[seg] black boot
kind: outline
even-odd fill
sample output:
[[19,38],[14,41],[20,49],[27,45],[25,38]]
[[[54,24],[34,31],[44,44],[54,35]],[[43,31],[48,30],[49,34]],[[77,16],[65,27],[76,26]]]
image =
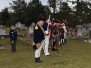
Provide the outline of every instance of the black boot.
[[39,64],[40,63],[42,63],[41,59],[40,61],[40,56],[38,59]]
[[52,51],[57,51],[57,49],[53,48],[52,47]]
[[54,40],[53,44],[52,51],[56,51],[58,50],[53,47],[55,47],[55,43],[56,43]]
[[37,63],[41,63],[43,62],[39,59],[41,58],[35,58],[35,62]]
[[38,62],[38,58],[35,58],[35,62],[37,63]]
[[67,41],[68,40],[64,39],[64,42],[67,43]]

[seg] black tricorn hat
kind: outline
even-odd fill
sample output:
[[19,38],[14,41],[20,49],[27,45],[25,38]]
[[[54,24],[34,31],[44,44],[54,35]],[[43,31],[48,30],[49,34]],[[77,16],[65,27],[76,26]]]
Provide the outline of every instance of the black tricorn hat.
[[38,18],[37,21],[38,22],[39,21],[43,21],[43,19],[42,18]]
[[41,16],[40,15],[37,19],[37,23],[39,21],[44,21],[44,18]]

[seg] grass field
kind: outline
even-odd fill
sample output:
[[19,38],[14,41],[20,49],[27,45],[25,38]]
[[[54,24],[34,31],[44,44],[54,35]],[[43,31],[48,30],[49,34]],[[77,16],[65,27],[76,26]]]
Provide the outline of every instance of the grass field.
[[[41,58],[43,62],[44,63],[39,64],[35,63],[34,60],[34,52],[31,45],[29,45],[20,41],[17,42],[17,51],[16,53],[12,53],[11,50],[10,44],[9,43],[9,39],[5,39],[1,40],[0,38],[0,43],[3,43],[5,48],[4,50],[0,50],[0,68],[91,68],[91,44],[87,43],[84,43],[84,41],[80,39],[76,40],[68,39],[68,40],[67,44],[63,45],[62,44],[62,49],[59,49],[59,53],[57,55],[57,52],[52,52],[50,49],[51,54],[52,55],[48,57],[44,56],[43,52],[42,51]],[[31,41],[30,43],[32,43]]]

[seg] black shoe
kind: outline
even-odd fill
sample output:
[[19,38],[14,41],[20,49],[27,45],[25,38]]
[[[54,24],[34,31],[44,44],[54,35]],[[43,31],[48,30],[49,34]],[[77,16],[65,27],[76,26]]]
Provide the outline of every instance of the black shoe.
[[38,58],[35,58],[35,62],[38,62]]
[[38,59],[39,64],[40,63],[42,63],[41,59],[40,61],[40,56]]
[[35,62],[37,63],[41,63],[43,62],[39,59],[41,58],[35,58]]
[[53,48],[52,47],[52,51],[57,51],[57,49]]
[[66,38],[65,40],[64,38],[65,44],[67,42]]

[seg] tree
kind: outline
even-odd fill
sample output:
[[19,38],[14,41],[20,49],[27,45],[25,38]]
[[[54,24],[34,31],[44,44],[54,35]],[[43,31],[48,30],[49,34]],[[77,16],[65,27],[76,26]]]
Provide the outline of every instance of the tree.
[[59,7],[59,3],[61,3],[61,0],[48,0],[49,5],[53,10],[53,16],[55,19],[55,15],[58,5]]
[[[72,8],[73,14],[75,16],[72,22],[72,24],[76,26],[76,25],[80,24],[89,23],[91,19],[90,17],[91,11],[91,3],[88,1],[83,1],[79,0],[73,1],[68,0],[68,2],[72,2],[72,4],[76,4],[76,6]],[[75,11],[74,12],[74,10],[75,10]]]
[[13,1],[13,3],[10,3],[12,10],[14,10],[14,14],[16,21],[14,22],[18,22],[25,23],[26,17],[26,15],[27,11],[26,13],[27,2],[24,1],[26,0],[15,0],[17,1]]
[[78,23],[79,22],[82,24],[91,22],[89,20],[89,18],[88,18],[91,13],[90,11],[91,9],[90,10],[91,7],[89,2],[81,1],[77,4],[79,5],[75,7],[77,9],[76,14],[78,19]]
[[6,8],[2,10],[1,15],[1,19],[2,25],[5,25],[3,26],[8,25],[10,24],[10,16],[8,10],[8,8]]
[[41,2],[42,1],[37,0],[33,0],[29,2],[31,3],[28,4],[29,9],[32,9],[28,11],[32,12],[30,13],[32,20],[32,21],[36,21],[40,16],[44,16],[44,8]]
[[48,18],[51,13],[51,12],[48,6],[44,5],[46,6],[42,6],[44,7],[44,14],[45,18]]
[[72,15],[72,10],[71,9],[66,2],[64,2],[60,4],[60,8],[58,16],[59,14],[61,21],[63,21],[67,20],[69,23],[71,21]]
[[45,8],[42,4],[40,0],[30,0],[30,2],[28,3],[24,1],[26,0],[16,0],[18,1],[13,1],[13,3],[10,3],[11,7],[14,11],[14,14],[15,22],[20,22],[25,24],[29,26],[32,22],[34,22],[41,16],[45,16],[46,10],[45,12]]
[[88,23],[91,23],[91,3],[89,2],[88,1],[88,6],[89,10],[87,11],[90,13],[87,13],[88,17],[87,15]]

